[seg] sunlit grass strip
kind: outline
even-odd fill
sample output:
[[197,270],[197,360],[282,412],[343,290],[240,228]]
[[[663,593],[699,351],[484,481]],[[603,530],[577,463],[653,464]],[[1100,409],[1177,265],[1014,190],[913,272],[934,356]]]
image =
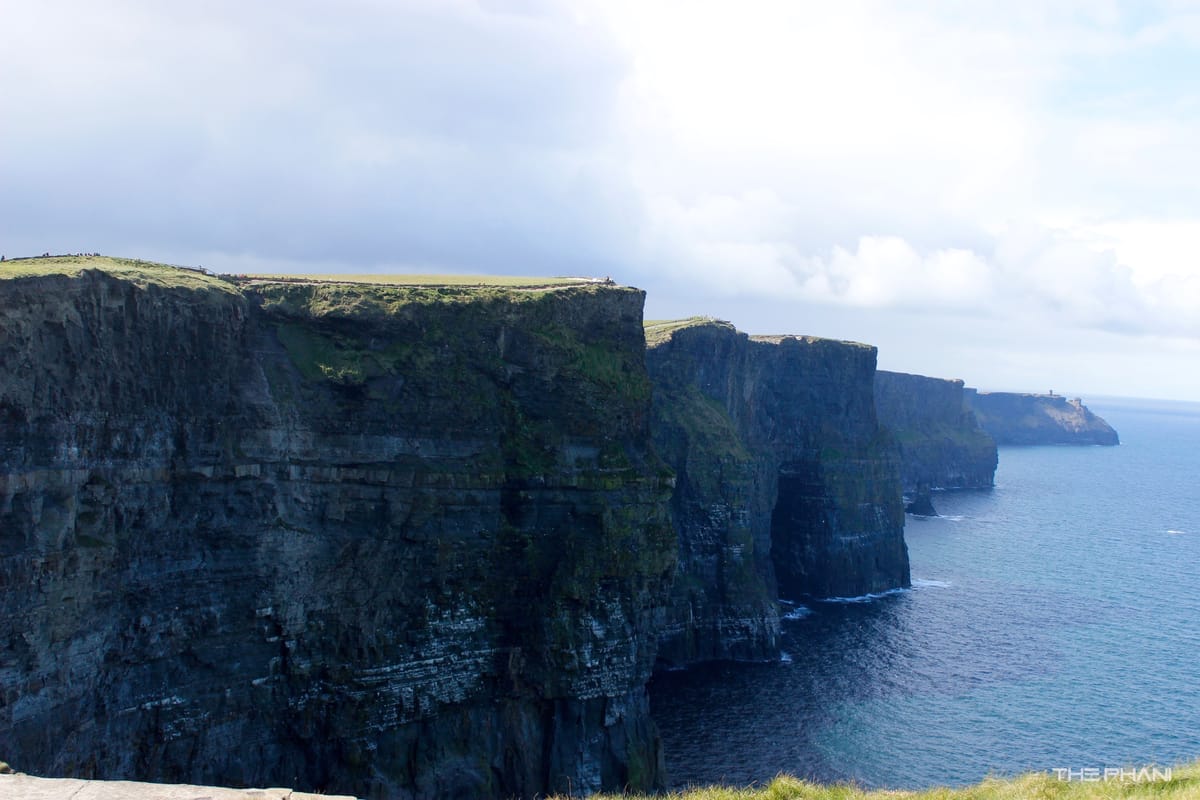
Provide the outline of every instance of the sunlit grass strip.
[[[1035,773],[1007,779],[987,779],[975,785],[958,788],[936,788],[918,791],[878,790],[867,791],[848,784],[822,785],[784,776],[775,779],[765,786],[748,788],[707,787],[656,796],[655,800],[1104,800],[1119,798],[1141,798],[1200,799],[1200,762],[1151,773],[1152,778],[1132,779],[1113,778],[1099,781],[1063,780],[1050,773]],[[628,800],[636,795],[598,795],[597,799],[622,797]],[[1164,779],[1163,772],[1169,772],[1171,777]]]
[[140,260],[104,256],[64,255],[58,256],[12,259],[0,263],[0,280],[50,276],[55,275],[76,276],[85,270],[98,270],[139,285],[152,284],[168,288],[213,289],[228,293],[236,293],[237,289],[229,283],[198,269],[181,267]]
[[479,287],[546,288],[603,283],[604,279],[578,277],[510,276],[442,274],[239,274],[232,277],[249,280],[338,283],[359,283],[402,286],[455,287]]
[[668,340],[674,332],[691,327],[711,324],[731,328],[731,323],[711,317],[703,316],[695,316],[686,318],[671,320],[644,320],[643,325],[647,344],[653,346]]
[[350,274],[335,273],[311,274],[252,273],[219,277],[201,269],[116,257],[84,255],[62,255],[56,256],[21,258],[0,262],[0,279],[60,275],[74,276],[87,269],[98,269],[126,279],[148,281],[166,285],[191,285],[200,284],[229,289],[229,285],[222,277],[266,281],[371,284],[377,285],[437,287],[497,287],[537,289],[612,283],[603,278],[558,276],[514,276],[447,274],[384,274],[380,273]]

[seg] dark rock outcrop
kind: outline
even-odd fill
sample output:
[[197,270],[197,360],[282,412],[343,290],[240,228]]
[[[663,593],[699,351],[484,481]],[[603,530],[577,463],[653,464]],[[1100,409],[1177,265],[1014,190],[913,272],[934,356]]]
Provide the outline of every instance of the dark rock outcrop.
[[995,392],[983,392],[968,388],[966,395],[968,405],[974,412],[982,428],[1001,445],[1036,445],[1057,444],[1114,446],[1119,444],[1119,435],[1106,421],[1093,413],[1077,398],[1071,399],[1055,394],[1030,394]]
[[998,461],[996,444],[980,426],[973,413],[966,405],[963,382],[903,373],[877,371],[874,385],[876,407],[880,423],[894,434],[900,451],[902,484],[913,513],[926,514],[934,513],[929,494],[931,490],[992,487]]
[[938,516],[938,513],[932,502],[931,490],[925,488],[917,490],[913,495],[905,497],[905,512],[920,516]]
[[896,450],[877,424],[872,393],[876,350],[864,345],[803,337],[749,337],[723,322],[694,320],[648,327],[647,365],[654,388],[652,432],[657,450],[677,473],[672,511],[681,549],[672,603],[660,647],[660,659],[672,665],[713,658],[760,658],[775,654],[779,620],[778,597],[855,596],[909,584]]
[[0,694],[0,742],[23,768],[47,775],[294,787],[378,797],[480,797],[661,786],[661,758],[644,691],[672,581],[677,549],[667,510],[672,477],[649,447],[650,386],[645,374],[640,291],[590,285],[538,292],[264,283],[238,287],[199,275],[119,277],[91,268],[79,274],[0,280]]

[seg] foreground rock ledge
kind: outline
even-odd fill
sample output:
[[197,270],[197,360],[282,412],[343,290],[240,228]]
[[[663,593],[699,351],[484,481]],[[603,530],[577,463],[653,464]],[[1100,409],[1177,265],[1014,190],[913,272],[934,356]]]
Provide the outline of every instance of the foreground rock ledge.
[[36,777],[23,774],[0,775],[0,796],[10,800],[318,800],[354,800],[349,796],[304,793],[282,788],[258,789],[237,789],[121,781],[95,781],[75,779],[56,779]]

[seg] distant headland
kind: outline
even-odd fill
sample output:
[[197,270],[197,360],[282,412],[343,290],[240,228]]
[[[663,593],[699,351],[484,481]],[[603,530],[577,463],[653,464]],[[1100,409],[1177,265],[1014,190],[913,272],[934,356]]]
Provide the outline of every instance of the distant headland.
[[1115,446],[1119,444],[1119,435],[1106,421],[1089,410],[1078,397],[1070,399],[1052,392],[1045,394],[1028,394],[997,392],[983,392],[968,388],[965,397],[967,405],[974,413],[981,427],[1000,445],[1043,445],[1054,444]]

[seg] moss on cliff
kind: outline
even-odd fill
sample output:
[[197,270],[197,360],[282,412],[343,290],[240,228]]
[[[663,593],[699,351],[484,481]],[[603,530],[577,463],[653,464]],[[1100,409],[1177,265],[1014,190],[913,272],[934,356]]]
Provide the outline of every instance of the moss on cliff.
[[[708,466],[728,461],[750,462],[752,458],[726,409],[719,401],[705,394],[693,383],[682,386],[663,385],[655,406],[657,425],[667,429],[659,438],[660,446],[670,452],[685,451],[699,463]],[[699,491],[708,493],[717,491],[716,483],[720,478],[720,472],[710,469],[703,469],[689,475],[690,479]]]
[[[614,396],[622,409],[628,403],[645,404],[651,389],[635,350],[614,347],[604,334],[579,327],[562,300],[618,296],[641,297],[639,290],[592,283],[533,289],[498,286],[393,286],[329,283],[255,282],[245,287],[268,315],[279,320],[278,335],[299,371],[309,380],[321,379],[345,386],[363,386],[385,376],[422,374],[435,369],[439,380],[454,387],[474,369],[506,382],[514,370],[525,370],[538,364],[506,364],[507,355],[537,350],[538,361],[553,365],[559,379],[587,387],[590,406],[600,413]],[[465,351],[473,353],[470,366],[459,357]],[[481,387],[459,387],[477,395]]]
[[296,323],[280,323],[276,328],[278,337],[287,350],[291,359],[306,379],[312,381],[325,380],[344,385],[362,385],[367,379],[395,373],[398,365],[413,357],[412,347],[399,343],[390,343],[384,348],[372,350],[363,342],[345,334],[324,332]]

